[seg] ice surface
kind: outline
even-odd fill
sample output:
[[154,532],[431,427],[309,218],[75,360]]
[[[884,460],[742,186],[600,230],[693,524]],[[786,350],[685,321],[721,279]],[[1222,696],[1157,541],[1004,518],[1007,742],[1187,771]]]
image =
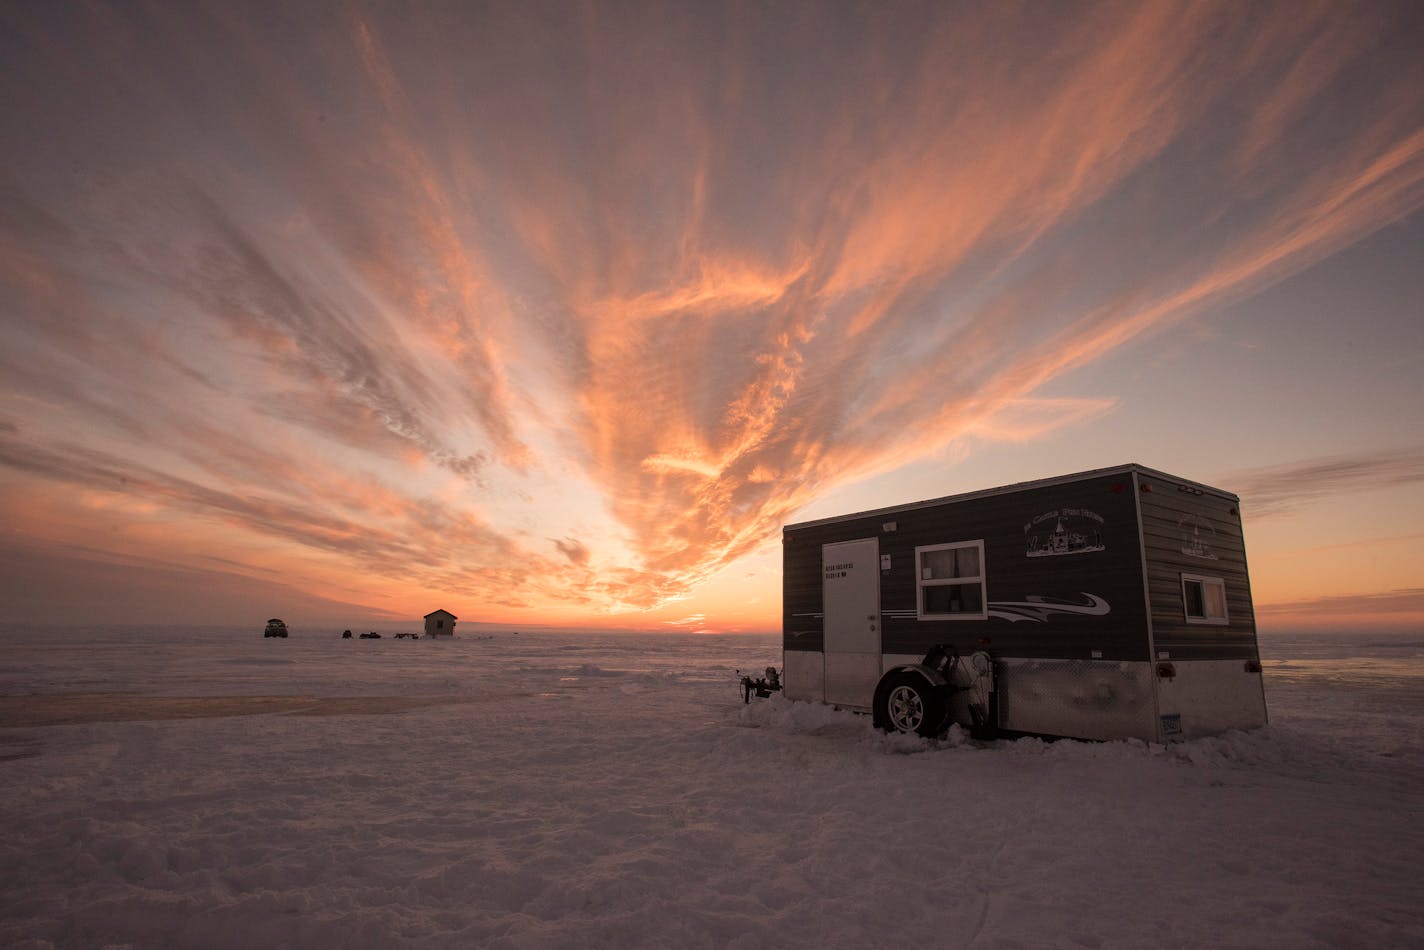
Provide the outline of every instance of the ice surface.
[[779,642],[766,637],[496,635],[492,639],[341,641],[335,631],[265,640],[251,631],[7,631],[0,635],[0,883],[0,946],[354,947],[1291,946],[1424,946],[1424,890],[1418,868],[1424,833],[1424,653],[1419,642],[1265,641],[1269,728],[1177,745],[1022,741],[978,745],[957,730],[938,742],[876,733],[864,717],[776,697],[743,705],[734,670],[779,665]]

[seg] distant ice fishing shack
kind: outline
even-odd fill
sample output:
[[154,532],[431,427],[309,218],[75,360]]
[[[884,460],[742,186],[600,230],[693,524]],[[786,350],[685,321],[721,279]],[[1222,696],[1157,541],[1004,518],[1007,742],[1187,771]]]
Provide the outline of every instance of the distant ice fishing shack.
[[1161,742],[1263,726],[1267,717],[1238,498],[1230,493],[1134,464],[789,525],[783,529],[783,653],[785,693],[790,699],[818,701],[873,714],[880,727],[935,736],[956,721],[984,735],[1002,731],[1091,739],[1133,738]]

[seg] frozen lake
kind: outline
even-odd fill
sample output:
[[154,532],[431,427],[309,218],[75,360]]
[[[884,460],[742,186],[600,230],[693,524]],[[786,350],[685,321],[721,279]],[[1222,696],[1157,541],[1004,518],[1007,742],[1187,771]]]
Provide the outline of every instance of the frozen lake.
[[11,946],[347,947],[822,946],[1424,946],[1424,889],[1416,867],[1424,840],[1424,637],[1262,637],[1271,725],[1262,731],[1163,747],[1133,743],[927,741],[876,734],[865,718],[774,698],[743,706],[734,671],[780,664],[779,637],[524,633],[430,641],[339,639],[339,631],[294,629],[290,640],[263,640],[259,630],[0,630],[0,823],[0,944]]

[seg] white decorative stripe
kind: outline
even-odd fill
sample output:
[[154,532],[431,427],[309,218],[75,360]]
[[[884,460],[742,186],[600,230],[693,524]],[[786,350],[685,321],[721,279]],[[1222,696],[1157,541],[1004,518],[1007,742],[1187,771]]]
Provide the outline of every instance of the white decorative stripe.
[[[1086,603],[1039,595],[1028,595],[1026,601],[1014,602],[989,602],[987,610],[987,616],[1015,622],[1023,621],[1044,622],[1053,614],[1065,614],[1083,616],[1105,616],[1111,612],[1110,604],[1103,598],[1083,591]],[[916,610],[881,610],[882,618],[896,620],[914,619],[919,616]],[[796,613],[791,616],[799,618],[824,619],[824,613]]]
[[1025,602],[990,602],[987,611],[989,616],[1016,622],[1022,621],[1045,622],[1051,615],[1060,613],[1084,616],[1103,616],[1109,614],[1111,609],[1108,601],[1096,595],[1084,592],[1082,596],[1088,599],[1086,604],[1038,595],[1029,595]]

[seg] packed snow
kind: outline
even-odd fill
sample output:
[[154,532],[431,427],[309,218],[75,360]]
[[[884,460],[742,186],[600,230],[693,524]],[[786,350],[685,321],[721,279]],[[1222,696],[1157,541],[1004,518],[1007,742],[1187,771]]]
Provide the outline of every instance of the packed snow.
[[0,945],[12,947],[773,947],[1424,946],[1424,639],[1321,637],[1262,641],[1271,724],[1266,729],[1171,745],[1031,740],[975,742],[956,729],[940,741],[879,734],[865,717],[776,697],[743,703],[736,674],[781,664],[777,637],[505,632],[443,640],[351,640],[294,626],[290,639],[263,639],[260,630],[2,630],[0,664]]

